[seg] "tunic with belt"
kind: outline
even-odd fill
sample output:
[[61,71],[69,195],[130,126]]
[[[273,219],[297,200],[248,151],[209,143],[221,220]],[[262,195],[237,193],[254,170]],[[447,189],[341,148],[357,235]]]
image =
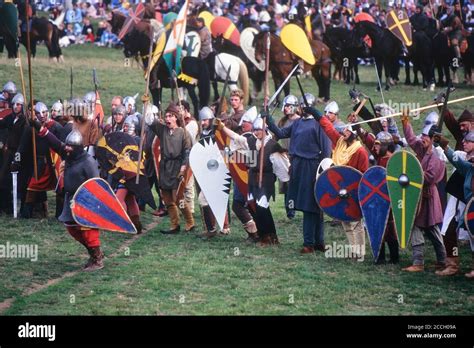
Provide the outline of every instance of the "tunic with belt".
[[188,164],[189,153],[191,149],[191,140],[188,132],[183,128],[176,128],[171,130],[160,122],[156,122],[149,127],[160,139],[161,157],[159,171],[159,185],[162,190],[174,190],[178,188],[179,184],[179,175],[181,166],[187,166]]
[[291,138],[289,149],[289,153],[291,165],[290,170],[290,179],[288,193],[288,200],[293,201],[295,210],[312,213],[318,213],[319,209],[314,196],[314,187],[316,172],[321,160],[331,155],[331,142],[317,121],[311,115],[310,117],[302,118],[296,120],[289,126],[284,128],[280,128],[275,125],[272,120],[268,120],[268,128],[280,139]]
[[424,175],[424,181],[421,202],[415,220],[415,225],[421,228],[427,228],[438,224],[443,221],[443,211],[438,191],[436,184],[442,180],[445,172],[445,165],[443,161],[439,159],[435,152],[428,153],[424,148],[421,140],[416,137],[410,124],[407,124],[403,126],[406,139],[410,147],[412,148],[421,164]]

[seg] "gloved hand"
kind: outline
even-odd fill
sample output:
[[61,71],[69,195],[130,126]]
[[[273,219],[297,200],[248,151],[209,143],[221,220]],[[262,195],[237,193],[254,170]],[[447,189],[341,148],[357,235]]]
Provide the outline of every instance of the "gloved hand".
[[320,120],[322,115],[320,114],[316,108],[312,107],[304,107],[303,109],[304,113],[311,115],[317,120]]
[[[437,104],[444,103],[445,96],[445,92],[440,92],[439,94],[434,97],[434,102]],[[439,106],[440,109],[443,106]]]
[[437,146],[442,146],[440,147],[445,151],[449,144],[449,140],[447,138],[440,134],[435,134],[433,137],[433,141],[436,147]]
[[262,110],[260,114],[261,118],[265,120],[268,123],[274,123],[274,120],[272,116],[269,112],[270,111]]
[[41,131],[40,130],[43,126],[41,122],[37,119],[36,118],[32,121],[32,125],[37,132]]
[[216,118],[214,118],[213,123],[214,127],[218,130],[222,130],[224,128],[224,124],[223,123],[220,119]]
[[10,171],[11,173],[18,172],[19,172],[20,166],[20,162],[14,161],[13,161],[10,166]]

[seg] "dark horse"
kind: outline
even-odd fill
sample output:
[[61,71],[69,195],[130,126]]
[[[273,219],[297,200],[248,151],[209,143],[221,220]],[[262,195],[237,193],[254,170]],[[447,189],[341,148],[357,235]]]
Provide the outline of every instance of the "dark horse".
[[[156,106],[161,104],[162,88],[167,88],[186,87],[192,102],[195,114],[197,115],[199,109],[209,104],[210,92],[210,78],[208,69],[206,63],[200,59],[195,57],[184,57],[181,62],[181,68],[182,72],[195,80],[187,82],[177,78],[177,87],[162,57],[161,57],[152,69],[150,76],[149,88],[153,98],[153,102]],[[124,53],[126,57],[137,57],[142,59],[143,67],[146,71],[149,60],[148,56],[150,44],[150,23],[144,20],[140,22],[123,38],[124,48]],[[194,90],[197,84],[199,91],[199,101]]]
[[[386,79],[385,90],[390,90],[390,79],[396,79],[398,71],[398,60],[402,52],[402,45],[399,39],[387,29],[381,28],[377,24],[367,21],[360,21],[355,24],[354,31],[357,36],[362,39],[367,35],[371,38],[372,44],[370,51],[375,60],[377,72],[380,79],[382,79],[382,71],[385,70],[385,77]],[[381,88],[377,85],[377,89]]]
[[335,69],[333,78],[335,78],[336,74],[342,75],[346,84],[348,84],[353,80],[356,85],[360,83],[358,72],[358,57],[365,57],[369,56],[369,51],[363,40],[355,35],[353,31],[345,28],[333,27],[328,27],[323,37],[323,42],[331,49],[331,58],[335,65]]
[[[40,41],[44,41],[49,53],[49,58],[56,61],[64,61],[63,55],[61,51],[61,47],[59,45],[59,29],[46,18],[40,17],[36,17],[31,9],[31,4],[30,9],[32,16],[30,19],[30,46],[31,50],[30,54],[34,57],[36,56],[36,44]],[[20,41],[28,50],[27,42],[26,27],[27,23],[22,23],[21,28],[21,34]],[[18,18],[25,20],[26,16],[26,3],[18,3]]]
[[[64,61],[59,43],[59,29],[52,23],[46,18],[40,17],[34,17],[31,19],[30,40],[31,55],[34,57],[36,56],[36,46],[38,41],[44,41],[49,53],[49,58],[58,61]],[[27,35],[26,31],[22,31],[20,40],[23,45],[27,48]]]
[[409,60],[413,62],[413,67],[414,79],[413,84],[418,85],[418,77],[417,72],[420,71],[422,75],[422,80],[423,89],[426,89],[431,84],[430,88],[434,88],[434,81],[433,70],[434,72],[433,46],[432,41],[428,35],[423,31],[414,31],[412,35],[413,43],[408,49],[408,54],[405,60],[405,67],[406,77],[405,84],[407,85],[411,84]]
[[252,104],[252,100],[257,99],[259,93],[262,89],[265,76],[265,72],[258,69],[246,56],[241,47],[234,44],[230,41],[226,39],[221,35],[213,39],[213,47],[217,52],[222,53],[227,53],[238,57],[246,64],[249,76],[253,83],[253,90],[249,97],[249,104]]
[[[313,53],[316,59],[316,64],[312,66],[306,63],[304,65],[304,72],[311,71],[313,76],[317,81],[319,92],[318,97],[326,101],[330,99],[330,82],[331,68],[330,51],[329,47],[320,41],[313,40],[309,40]],[[276,90],[295,66],[299,63],[299,59],[283,45],[280,38],[275,33],[270,33],[270,58],[269,67],[272,74]],[[265,59],[266,50],[267,32],[260,32],[255,36],[253,44],[255,47],[255,59],[259,62]],[[290,84],[286,84],[284,88],[285,95],[290,94]]]
[[3,52],[3,46],[5,46],[7,50],[8,54],[8,58],[16,58],[18,50],[17,37],[18,26],[17,17],[17,10],[14,4],[4,3],[0,5],[0,38],[2,38],[2,42],[0,44],[0,51]]

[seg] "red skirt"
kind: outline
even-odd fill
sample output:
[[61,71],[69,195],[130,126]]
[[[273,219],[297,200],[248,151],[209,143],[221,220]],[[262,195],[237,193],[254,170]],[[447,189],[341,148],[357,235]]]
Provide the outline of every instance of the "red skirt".
[[38,173],[38,180],[35,179],[34,176],[30,179],[28,186],[28,191],[48,191],[56,189],[57,182],[55,174],[50,165],[45,165],[42,173]]

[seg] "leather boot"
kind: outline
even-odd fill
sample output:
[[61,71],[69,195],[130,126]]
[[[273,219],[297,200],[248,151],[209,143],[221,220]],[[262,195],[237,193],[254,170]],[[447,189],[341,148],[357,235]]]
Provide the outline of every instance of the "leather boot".
[[375,263],[377,265],[381,265],[386,264],[385,251],[385,243],[382,243],[380,251],[377,259]]
[[441,276],[452,276],[458,274],[460,270],[460,261],[459,257],[447,257],[446,262],[446,266],[443,270],[439,270],[435,272],[436,275]]
[[101,269],[104,267],[103,260],[104,256],[100,248],[101,247],[96,247],[92,248],[89,249],[91,249],[91,253],[92,261],[90,265],[85,268],[84,267],[84,271],[93,271]]
[[260,237],[260,241],[255,244],[259,247],[264,247],[271,246],[273,244],[271,236],[268,234],[263,235],[265,236]]
[[84,270],[92,265],[93,261],[93,255],[92,248],[90,248],[86,246],[87,252],[88,250],[89,257],[88,261],[86,263],[83,267],[83,271]]
[[398,264],[399,262],[399,245],[397,240],[391,240],[387,242],[390,254],[390,256],[389,263],[394,264]]
[[20,209],[20,214],[22,218],[28,219],[32,218],[34,205],[33,203],[24,203],[24,204],[21,210]]
[[424,265],[412,265],[408,267],[402,269],[402,271],[413,272],[423,272],[424,270]]
[[465,278],[466,277],[470,279],[474,279],[474,252],[472,256],[471,270],[470,272],[465,274]]
[[130,216],[130,219],[134,225],[137,231],[137,234],[141,234],[143,230],[143,227],[140,220],[140,216],[138,215],[133,215],[135,216]]
[[215,220],[211,210],[209,206],[207,205],[206,205],[202,207],[202,213],[203,217],[207,232],[212,231],[215,229]]
[[41,203],[41,210],[40,214],[42,218],[48,218],[48,202],[46,201]]
[[255,221],[252,219],[243,225],[245,231],[247,232],[248,236],[246,240],[246,243],[252,244],[253,243],[257,243],[260,239]]
[[186,204],[184,204],[184,208],[181,209],[181,211],[184,217],[185,221],[185,232],[191,232],[195,227],[194,217],[193,216],[190,207]]
[[279,245],[280,244],[277,234],[272,233],[271,235],[270,233],[270,236],[271,244],[275,245]]
[[178,207],[175,205],[171,205],[169,206],[168,207],[168,214],[170,218],[170,229],[168,230],[161,230],[160,232],[163,234],[176,234],[180,231],[179,220],[179,214]]

